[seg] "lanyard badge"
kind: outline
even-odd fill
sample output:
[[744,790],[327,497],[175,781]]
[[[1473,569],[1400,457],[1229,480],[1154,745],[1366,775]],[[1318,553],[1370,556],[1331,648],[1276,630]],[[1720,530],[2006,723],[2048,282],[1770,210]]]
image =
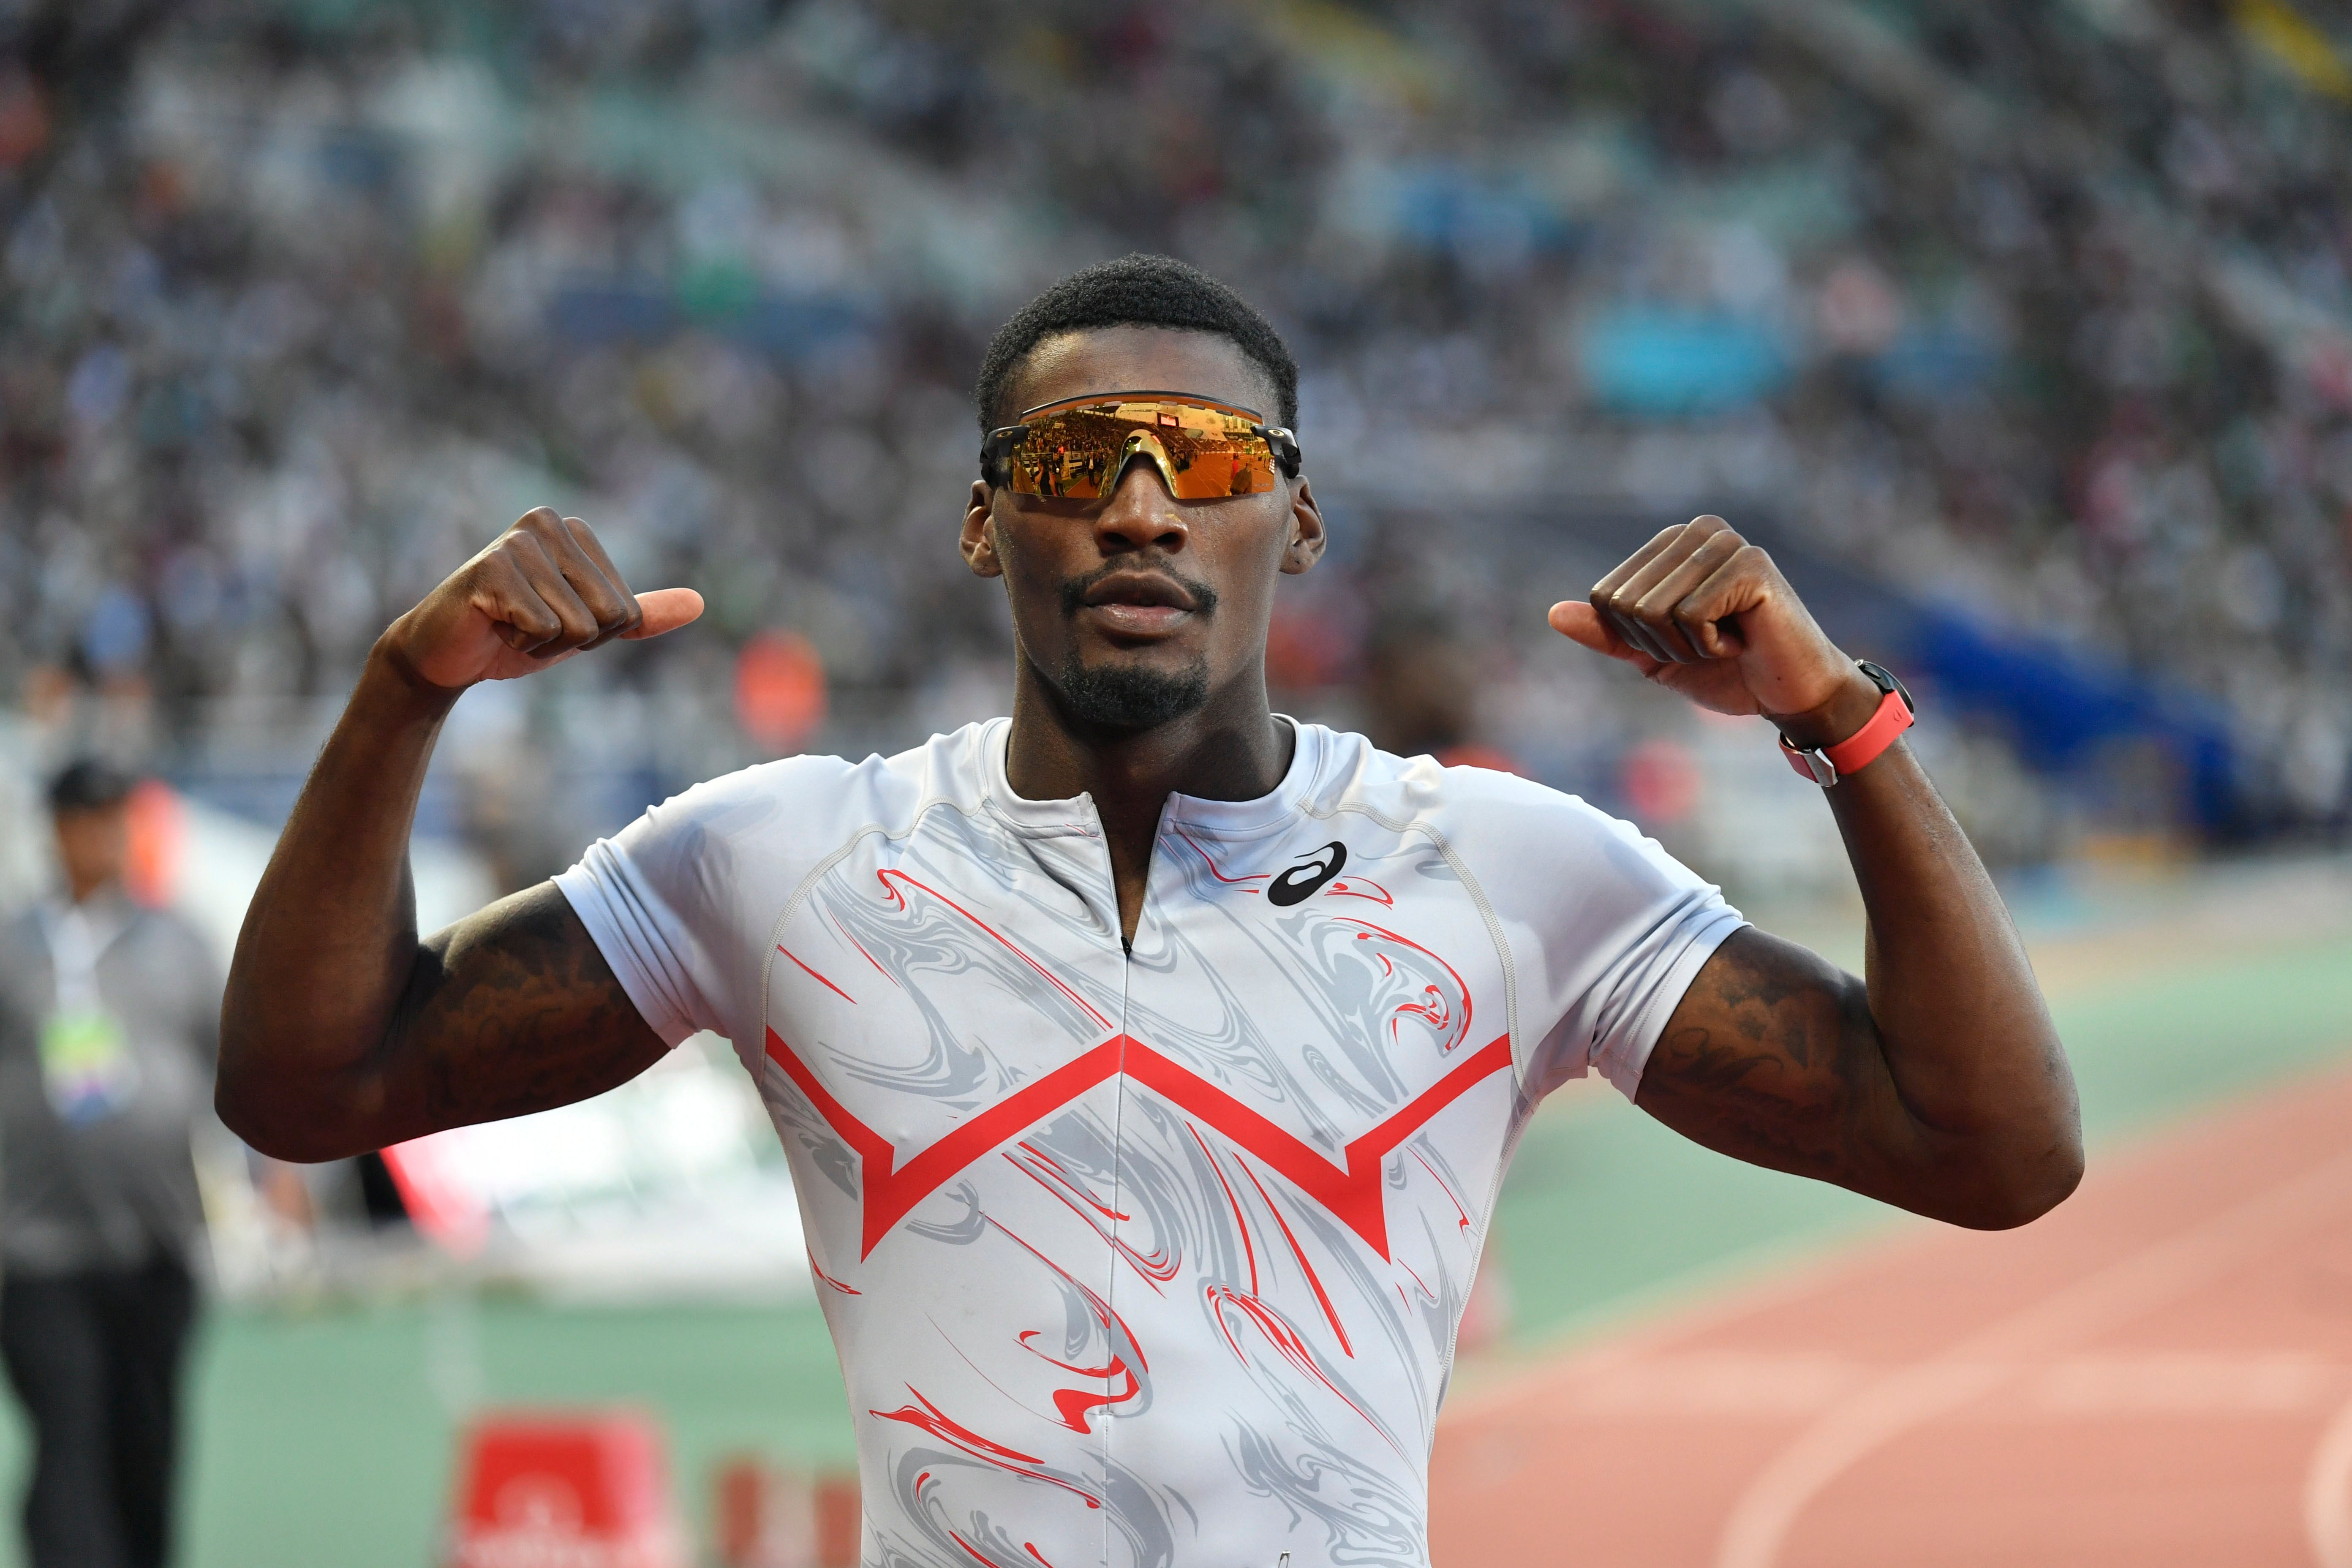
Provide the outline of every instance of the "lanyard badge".
[[39,1040],[44,1086],[54,1113],[68,1126],[83,1126],[113,1115],[127,1105],[137,1087],[137,1066],[121,1023],[101,1009],[54,1013],[44,1024]]
[[40,918],[52,956],[57,1004],[41,1026],[38,1046],[44,1089],[54,1113],[67,1126],[82,1127],[117,1114],[128,1105],[139,1084],[138,1064],[122,1023],[104,1006],[97,983],[97,961],[117,931],[99,932],[84,910],[75,906],[61,911],[45,908]]

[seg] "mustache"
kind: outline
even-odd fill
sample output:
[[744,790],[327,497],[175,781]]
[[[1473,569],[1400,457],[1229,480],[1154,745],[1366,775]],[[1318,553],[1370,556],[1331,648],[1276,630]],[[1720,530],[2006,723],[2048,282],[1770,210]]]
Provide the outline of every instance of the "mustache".
[[1086,605],[1087,595],[1105,579],[1116,574],[1132,574],[1139,569],[1168,577],[1181,585],[1194,599],[1193,613],[1203,616],[1213,613],[1219,600],[1216,591],[1207,584],[1181,574],[1163,563],[1117,560],[1080,577],[1065,581],[1060,589],[1061,605],[1066,616],[1074,616]]

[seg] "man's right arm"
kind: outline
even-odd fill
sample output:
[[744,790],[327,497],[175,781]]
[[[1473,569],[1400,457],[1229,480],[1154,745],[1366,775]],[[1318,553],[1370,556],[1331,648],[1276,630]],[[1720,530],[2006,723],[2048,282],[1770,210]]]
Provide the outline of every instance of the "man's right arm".
[[302,1162],[341,1157],[454,1126],[527,1113],[584,1099],[633,1078],[664,1052],[561,891],[551,883],[509,897],[425,941],[418,940],[406,846],[434,739],[458,695],[477,680],[528,675],[611,638],[657,636],[698,616],[699,595],[673,588],[634,596],[586,525],[541,508],[525,517],[385,632],[372,652],[356,689],[293,812],[246,917],[225,994],[216,1103],[224,1122],[263,1152]]

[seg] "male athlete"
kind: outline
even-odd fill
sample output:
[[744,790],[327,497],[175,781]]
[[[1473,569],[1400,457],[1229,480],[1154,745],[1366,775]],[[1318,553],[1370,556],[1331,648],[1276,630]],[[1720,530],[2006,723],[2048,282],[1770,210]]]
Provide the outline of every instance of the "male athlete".
[[991,345],[976,394],[986,443],[961,536],[972,572],[1004,582],[1015,633],[1013,710],[889,758],[793,757],[702,784],[656,808],[562,876],[419,941],[404,858],[412,813],[437,728],[464,688],[692,621],[701,602],[684,588],[634,595],[583,522],[532,511],[384,632],[281,840],[245,926],[226,1005],[218,1101],[227,1123],[276,1156],[314,1161],[580,1100],[622,1083],[700,1028],[732,1039],[789,1152],[814,1268],[858,1426],[866,1565],[1256,1568],[1426,1564],[1426,1464],[1458,1321],[1513,1142],[1548,1089],[1596,1068],[1650,1114],[1710,1147],[1969,1226],[2018,1226],[2061,1201],[2082,1170],[2071,1076],[2010,921],[1973,852],[1898,735],[1910,711],[1893,679],[1832,647],[1764,554],[1711,516],[1666,531],[1551,620],[1559,631],[1714,710],[1767,716],[1837,816],[1868,910],[1867,981],[1753,928],[1653,842],[1575,799],[1507,774],[1402,757],[1269,711],[1263,665],[1276,578],[1317,563],[1325,529],[1293,438],[1297,368],[1268,324],[1231,289],[1177,262],[1135,256],[1072,276],[1016,314]]

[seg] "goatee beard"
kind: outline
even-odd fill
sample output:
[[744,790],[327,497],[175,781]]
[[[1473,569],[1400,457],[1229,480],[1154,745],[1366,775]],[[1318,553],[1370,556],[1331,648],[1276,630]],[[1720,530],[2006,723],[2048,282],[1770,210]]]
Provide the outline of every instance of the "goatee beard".
[[[1065,658],[1058,679],[1050,680],[1069,717],[1082,724],[1106,729],[1144,731],[1199,710],[1209,698],[1209,674],[1205,658],[1197,658],[1182,669],[1171,672],[1125,665],[1086,668],[1073,650]],[[1087,594],[1107,575],[1135,569],[1132,563],[1113,560],[1088,574],[1062,584],[1060,597],[1065,616],[1076,616],[1085,605]],[[1162,562],[1149,563],[1180,582],[1192,600],[1192,612],[1204,619],[1213,614],[1220,597],[1212,586],[1177,574]]]
[[1070,718],[1091,727],[1140,731],[1163,725],[1200,710],[1209,697],[1209,675],[1205,658],[1197,658],[1181,670],[1166,671],[1122,664],[1091,668],[1081,665],[1075,652],[1066,657],[1059,679],[1052,683]]

